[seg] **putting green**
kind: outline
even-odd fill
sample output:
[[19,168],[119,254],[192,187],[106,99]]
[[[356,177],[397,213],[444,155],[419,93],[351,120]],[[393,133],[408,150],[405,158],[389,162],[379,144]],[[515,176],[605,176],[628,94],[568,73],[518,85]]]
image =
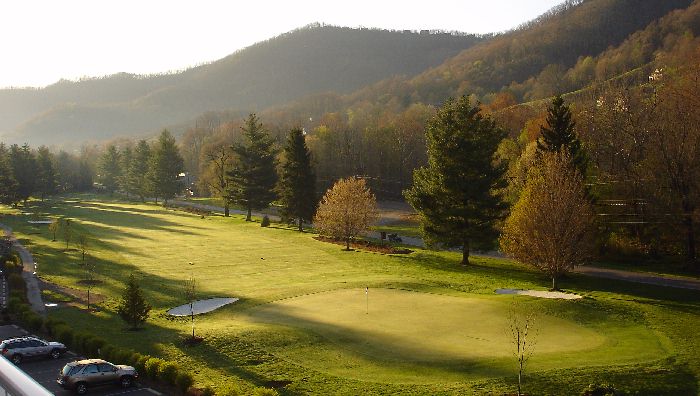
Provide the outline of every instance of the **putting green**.
[[[279,325],[275,336],[271,335],[266,347],[278,356],[304,366],[340,376],[373,381],[429,383],[439,378],[439,382],[509,375],[514,371],[513,345],[509,334],[507,316],[512,297],[475,295],[465,298],[388,289],[370,289],[367,297],[363,289],[347,289],[292,298],[260,306],[249,313],[248,321]],[[548,315],[539,315],[535,327],[537,332],[535,352],[530,362],[532,370],[616,363],[623,364],[658,358],[667,354],[657,337],[642,326],[631,324],[620,327],[606,325],[604,330]],[[631,335],[636,338],[634,343],[626,341]]]

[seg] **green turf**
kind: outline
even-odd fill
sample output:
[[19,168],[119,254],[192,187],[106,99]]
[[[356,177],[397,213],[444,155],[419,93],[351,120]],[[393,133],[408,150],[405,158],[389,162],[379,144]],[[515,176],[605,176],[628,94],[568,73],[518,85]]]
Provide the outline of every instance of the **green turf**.
[[[545,276],[510,261],[476,257],[471,268],[460,268],[458,253],[416,250],[413,254],[392,256],[357,251],[344,253],[339,246],[318,242],[309,235],[278,225],[268,228],[243,221],[243,217],[201,216],[166,209],[152,204],[127,203],[86,195],[43,203],[31,202],[30,216],[6,208],[0,221],[13,227],[39,260],[39,275],[50,281],[80,289],[79,251],[65,251],[62,239],[52,243],[46,226],[29,226],[27,217],[60,216],[73,219],[75,231],[92,235],[90,254],[97,258],[101,283],[93,291],[106,297],[99,312],[90,314],[76,308],[63,308],[51,314],[108,338],[115,343],[176,360],[193,368],[199,385],[238,381],[245,389],[284,379],[293,382],[282,392],[288,394],[471,393],[512,392],[516,362],[508,354],[504,325],[505,309],[514,297],[493,295],[494,289],[504,287],[546,289],[549,283]],[[697,292],[573,276],[561,281],[564,288],[587,297],[574,302],[519,297],[519,301],[540,313],[539,342],[527,372],[531,394],[577,394],[588,383],[608,380],[635,392],[653,389],[652,394],[697,394],[700,371],[699,299]],[[188,320],[168,318],[163,312],[183,302],[181,283],[192,274],[199,280],[201,297],[240,297],[241,301],[197,319],[197,332],[207,337],[204,344],[194,348],[182,347],[181,340],[190,330]],[[127,331],[113,311],[127,275],[136,271],[154,311],[146,329],[135,334]],[[370,286],[369,314],[365,314],[364,286]]]

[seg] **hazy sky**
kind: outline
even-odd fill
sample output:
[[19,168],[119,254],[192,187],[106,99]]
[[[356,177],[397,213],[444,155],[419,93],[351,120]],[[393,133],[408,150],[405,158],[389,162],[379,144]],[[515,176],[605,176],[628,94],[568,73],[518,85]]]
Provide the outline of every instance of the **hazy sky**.
[[436,29],[483,33],[507,30],[541,14],[563,0],[399,0],[348,0],[341,2],[329,0],[229,1],[205,0],[9,0],[0,2],[0,87],[17,86],[46,86],[62,78],[75,79],[85,76],[99,76],[122,72],[145,74],[177,70],[219,59],[239,49],[313,22],[354,27],[360,26],[393,29]]

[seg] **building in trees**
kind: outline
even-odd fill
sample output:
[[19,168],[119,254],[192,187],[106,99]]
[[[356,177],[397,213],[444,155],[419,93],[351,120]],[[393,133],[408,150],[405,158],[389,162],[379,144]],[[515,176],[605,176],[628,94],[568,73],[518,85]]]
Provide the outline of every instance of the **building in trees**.
[[595,222],[593,208],[587,197],[586,190],[583,183],[583,178],[566,151],[558,153],[544,153],[537,165],[531,169],[524,189],[506,222],[500,240],[502,250],[511,257],[540,269],[552,279],[552,289],[558,290],[557,280],[575,266],[584,264],[592,257],[594,249]]
[[316,181],[316,176],[311,163],[311,155],[305,141],[305,134],[301,128],[295,128],[290,131],[284,151],[284,159],[278,187],[279,195],[282,206],[282,214],[284,218],[297,220],[299,232],[303,230],[303,221],[310,222],[316,210],[317,202],[315,187]]
[[493,160],[499,144],[505,135],[488,116],[483,116],[478,105],[472,105],[466,95],[457,100],[449,99],[428,123],[426,130],[428,165],[414,171],[413,186],[404,192],[406,199],[419,214],[424,238],[428,246],[438,244],[463,248],[462,266],[469,263],[470,246],[475,243],[490,244],[497,236],[494,223],[504,216],[505,204],[495,191],[504,187],[504,167],[494,164]]
[[321,234],[344,240],[346,244],[346,250],[350,250],[350,243],[352,239],[364,231],[378,219],[378,211],[375,197],[366,185],[365,180],[352,177],[338,181],[326,193],[322,199],[313,221],[316,228]]
[[183,188],[178,176],[183,170],[183,160],[180,154],[174,138],[167,130],[163,130],[158,139],[153,149],[150,161],[150,165],[148,177],[152,192],[156,198],[161,197],[167,204],[167,200],[173,198]]
[[226,173],[228,178],[226,199],[230,202],[243,207],[247,210],[246,221],[251,221],[252,210],[259,210],[267,208],[276,197],[274,188],[277,181],[276,164],[276,157],[277,151],[274,146],[274,142],[265,129],[255,114],[250,114],[242,128],[244,141],[243,143],[233,145],[232,149],[236,156],[234,167]]

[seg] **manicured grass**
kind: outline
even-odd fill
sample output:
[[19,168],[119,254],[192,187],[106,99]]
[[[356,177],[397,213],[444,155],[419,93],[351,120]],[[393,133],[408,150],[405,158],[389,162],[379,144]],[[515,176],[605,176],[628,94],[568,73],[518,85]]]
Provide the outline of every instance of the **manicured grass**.
[[[96,258],[101,282],[93,291],[107,297],[95,314],[74,308],[61,308],[51,314],[124,346],[176,360],[193,368],[198,384],[216,386],[226,381],[237,381],[246,389],[273,381],[290,381],[283,394],[352,394],[397,393],[427,394],[513,392],[515,360],[509,356],[504,318],[512,297],[493,295],[495,288],[547,288],[548,280],[540,274],[508,260],[474,258],[471,268],[458,267],[458,253],[419,250],[407,256],[390,256],[359,251],[345,252],[338,246],[314,240],[311,235],[278,225],[268,228],[243,221],[243,217],[201,216],[170,210],[151,204],[127,203],[84,194],[25,208],[40,217],[58,216],[71,218],[75,232],[91,235],[90,255]],[[649,394],[697,394],[700,371],[700,293],[575,276],[561,281],[564,288],[587,297],[578,301],[558,301],[521,297],[517,300],[539,312],[540,339],[526,374],[526,390],[532,394],[576,394],[590,382],[613,382],[620,387]],[[40,274],[45,280],[80,289],[79,251],[67,250],[61,237],[53,243],[46,226],[33,226],[17,211],[5,209],[0,222],[10,225],[38,257]],[[183,303],[182,282],[194,274],[202,297],[239,297],[242,301],[197,318],[196,330],[206,341],[197,347],[185,347],[181,341],[190,331],[189,320],[166,317],[165,310]],[[146,329],[135,333],[127,331],[113,312],[129,272],[136,272],[154,311]],[[369,314],[365,313],[364,286],[370,286]]]

